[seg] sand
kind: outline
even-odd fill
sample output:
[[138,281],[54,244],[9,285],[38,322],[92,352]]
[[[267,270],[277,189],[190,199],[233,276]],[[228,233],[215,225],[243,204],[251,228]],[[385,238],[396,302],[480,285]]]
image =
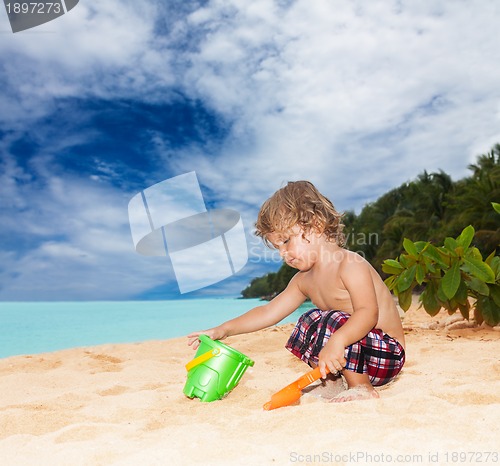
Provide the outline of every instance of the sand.
[[442,313],[433,319],[414,306],[404,316],[407,345],[407,363],[400,377],[385,388],[379,389],[380,398],[339,404],[329,403],[313,390],[301,397],[300,404],[266,412],[261,407],[274,393],[306,372],[308,368],[283,348],[291,329],[291,324],[227,339],[227,343],[255,360],[255,366],[247,371],[238,385],[224,400],[206,403],[186,398],[182,392],[186,378],[185,365],[194,355],[184,338],[122,345],[106,345],[35,355],[0,359],[0,456],[2,465],[237,465],[336,464],[499,464],[500,386],[500,332],[490,328],[446,328],[436,322],[445,322],[447,315]]

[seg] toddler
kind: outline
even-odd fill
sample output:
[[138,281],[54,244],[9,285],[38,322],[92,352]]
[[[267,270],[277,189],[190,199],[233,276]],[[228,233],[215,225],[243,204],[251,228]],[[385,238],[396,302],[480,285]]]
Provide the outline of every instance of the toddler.
[[343,226],[340,215],[329,200],[308,181],[288,182],[262,205],[256,224],[256,233],[268,245],[277,249],[285,262],[298,270],[284,291],[270,301],[216,327],[188,335],[188,344],[198,348],[198,336],[203,333],[216,340],[239,334],[253,332],[276,324],[296,310],[306,299],[310,298],[315,308],[304,313],[299,319],[286,345],[288,350],[312,367],[319,366],[323,378],[336,382],[343,387],[342,375],[348,387],[331,400],[338,402],[379,396],[374,387],[383,385],[394,379],[402,368],[405,360],[405,340],[400,316],[391,293],[373,267],[361,256],[344,248]]

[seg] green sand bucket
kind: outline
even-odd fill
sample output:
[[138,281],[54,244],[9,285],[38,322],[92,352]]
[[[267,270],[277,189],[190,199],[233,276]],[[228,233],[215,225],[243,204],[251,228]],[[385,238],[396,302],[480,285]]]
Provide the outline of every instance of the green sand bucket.
[[200,343],[194,359],[185,366],[188,371],[187,380],[183,392],[187,397],[192,398],[196,397],[205,402],[209,402],[223,398],[237,385],[247,368],[254,365],[254,361],[236,350],[218,341],[213,340],[204,334],[199,336]]

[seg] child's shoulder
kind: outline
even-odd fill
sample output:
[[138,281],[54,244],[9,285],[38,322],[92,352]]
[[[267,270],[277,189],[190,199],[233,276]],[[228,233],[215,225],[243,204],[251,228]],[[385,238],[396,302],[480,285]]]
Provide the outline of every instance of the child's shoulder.
[[370,264],[366,260],[364,257],[357,253],[346,249],[342,249],[337,258],[337,262],[339,266],[339,271],[350,271],[354,272],[357,270],[363,269],[370,268]]
[[340,262],[345,263],[343,262],[354,263],[367,263],[366,259],[361,255],[356,252],[343,248],[339,248],[337,252],[336,251],[336,256],[339,260]]

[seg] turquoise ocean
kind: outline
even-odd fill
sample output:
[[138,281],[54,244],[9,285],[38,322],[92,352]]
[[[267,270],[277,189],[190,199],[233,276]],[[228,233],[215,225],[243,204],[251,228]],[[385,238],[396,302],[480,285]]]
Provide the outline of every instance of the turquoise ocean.
[[[262,302],[257,299],[218,298],[220,299],[197,299],[158,301],[90,302],[0,302],[0,358],[18,355],[30,355],[77,347],[84,347],[109,343],[131,343],[149,340],[160,340],[183,336],[191,332],[212,327],[243,313]],[[293,322],[307,309],[312,307],[312,303],[306,303],[280,323]]]

